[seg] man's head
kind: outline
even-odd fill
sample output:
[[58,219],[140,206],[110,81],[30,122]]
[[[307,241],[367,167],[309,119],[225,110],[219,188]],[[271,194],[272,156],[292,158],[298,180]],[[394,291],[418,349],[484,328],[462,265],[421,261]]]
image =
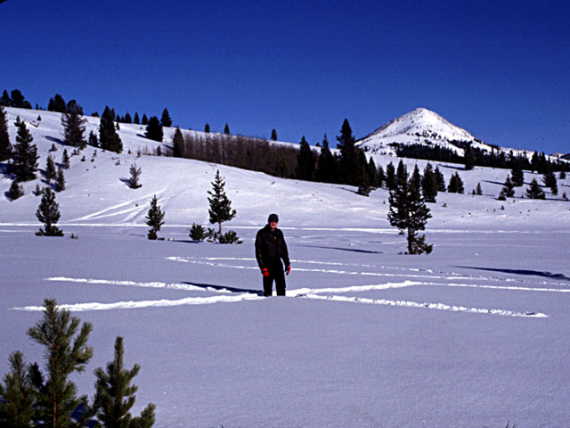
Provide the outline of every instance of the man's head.
[[269,226],[273,229],[277,228],[277,227],[279,220],[278,215],[276,214],[270,214],[268,218],[268,222]]

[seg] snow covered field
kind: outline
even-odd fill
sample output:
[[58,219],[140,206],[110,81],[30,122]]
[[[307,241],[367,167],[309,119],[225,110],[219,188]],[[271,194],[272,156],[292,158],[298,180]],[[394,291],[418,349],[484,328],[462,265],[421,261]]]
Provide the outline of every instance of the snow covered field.
[[[44,298],[52,297],[95,327],[90,341],[96,351],[86,373],[76,378],[81,393],[92,393],[95,378],[91,372],[112,359],[114,336],[125,336],[127,365],[140,363],[138,411],[149,402],[157,403],[157,427],[504,427],[508,420],[520,427],[567,427],[570,416],[568,401],[570,339],[568,335],[570,292],[570,203],[547,192],[548,201],[523,200],[517,187],[517,197],[503,203],[495,199],[509,170],[481,168],[460,172],[468,194],[480,181],[484,196],[439,193],[428,227],[428,241],[434,244],[434,253],[427,256],[404,256],[405,242],[387,223],[387,191],[375,190],[369,198],[357,195],[353,187],[281,179],[255,172],[190,160],[135,155],[137,151],[158,144],[141,137],[138,125],[120,125],[125,151],[122,155],[99,152],[91,163],[93,148],[85,149],[85,162],[75,155],[66,173],[67,189],[57,194],[65,238],[38,238],[35,211],[39,201],[31,192],[40,179],[25,184],[26,195],[13,202],[0,197],[0,344],[0,374],[7,371],[9,353],[21,349],[28,360],[39,361],[41,351],[24,333],[42,315],[38,311]],[[279,212],[293,262],[293,273],[288,279],[288,298],[260,298],[261,279],[253,257],[253,237],[270,212]],[[226,179],[228,194],[239,214],[226,228],[235,229],[245,243],[233,246],[189,243],[188,226],[193,222],[207,222],[206,193],[217,168]],[[31,128],[44,167],[48,148],[55,142],[57,162],[62,152],[59,114],[8,108],[11,138],[16,114],[31,122],[41,113],[41,125]],[[146,241],[145,215],[153,193],[166,211],[166,226],[159,234],[165,241]],[[123,181],[132,162],[142,167],[142,189],[130,190]],[[436,163],[448,179],[458,165]],[[397,163],[397,158],[375,155],[376,164]],[[11,183],[7,176],[0,176],[0,192],[5,192]],[[570,180],[560,181],[560,193],[569,191]],[[98,120],[89,118],[89,129],[96,129]],[[526,172],[525,184],[534,176]],[[416,161],[407,159],[410,170]]]

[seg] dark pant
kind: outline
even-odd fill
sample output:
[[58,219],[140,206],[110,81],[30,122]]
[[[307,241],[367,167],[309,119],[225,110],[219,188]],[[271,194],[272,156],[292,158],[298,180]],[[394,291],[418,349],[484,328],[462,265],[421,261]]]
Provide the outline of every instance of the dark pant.
[[286,286],[283,267],[282,263],[279,261],[268,266],[269,272],[269,276],[263,278],[264,296],[272,296],[272,286],[274,280],[275,284],[276,291],[278,296],[285,296],[285,292]]

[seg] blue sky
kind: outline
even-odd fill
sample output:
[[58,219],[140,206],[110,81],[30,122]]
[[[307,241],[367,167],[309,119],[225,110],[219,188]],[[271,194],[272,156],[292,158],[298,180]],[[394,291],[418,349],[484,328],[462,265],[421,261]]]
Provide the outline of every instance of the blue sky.
[[494,1],[263,1],[146,1],[128,2],[62,0],[55,2],[9,0],[0,4],[3,42],[0,89],[20,88],[30,102],[44,105],[57,91],[67,99],[76,98],[88,112],[101,111],[106,103],[121,113],[138,111],[158,115],[166,105],[177,125],[201,129],[207,121],[218,131],[228,122],[232,132],[268,137],[272,128],[276,128],[281,140],[298,141],[304,134],[314,145],[326,132],[333,141],[345,117],[349,119],[356,135],[363,136],[389,120],[419,106],[430,108],[489,143],[520,148],[570,152],[570,27],[567,22],[570,6],[561,1],[528,2]]

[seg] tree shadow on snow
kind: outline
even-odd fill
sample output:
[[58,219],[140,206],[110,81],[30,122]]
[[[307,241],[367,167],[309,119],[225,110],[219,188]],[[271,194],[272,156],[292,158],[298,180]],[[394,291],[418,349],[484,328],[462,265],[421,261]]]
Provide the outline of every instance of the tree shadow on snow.
[[259,296],[263,296],[263,291],[255,289],[247,289],[239,288],[228,286],[224,286],[212,284],[200,283],[191,282],[187,281],[183,281],[182,283],[206,289],[210,288],[221,291],[228,291],[234,293],[245,293],[254,294]]
[[444,164],[440,164],[436,165],[439,166],[443,168],[456,170],[461,171],[465,171],[465,167],[464,166],[458,167],[460,166],[455,166]]
[[298,245],[298,246],[311,248],[328,249],[341,251],[352,252],[368,254],[383,254],[383,251],[369,250],[360,249],[348,248],[336,247],[328,246],[306,245]]
[[487,271],[504,273],[520,275],[537,276],[552,279],[570,281],[570,277],[565,276],[564,274],[558,273],[553,273],[545,271],[540,271],[520,269],[511,269],[489,268],[482,267],[464,266],[456,266],[454,267],[462,268],[480,270]]

